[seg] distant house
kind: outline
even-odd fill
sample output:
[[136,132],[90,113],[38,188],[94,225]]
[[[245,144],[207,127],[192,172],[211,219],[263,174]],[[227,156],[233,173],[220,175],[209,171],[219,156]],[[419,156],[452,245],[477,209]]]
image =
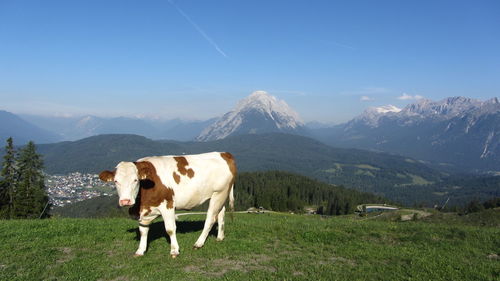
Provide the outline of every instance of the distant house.
[[317,213],[317,209],[315,208],[307,208],[305,209],[306,213],[307,214],[311,214],[309,215],[315,214]]
[[266,211],[262,206],[258,208],[252,207],[248,209],[247,208],[247,213],[264,213]]

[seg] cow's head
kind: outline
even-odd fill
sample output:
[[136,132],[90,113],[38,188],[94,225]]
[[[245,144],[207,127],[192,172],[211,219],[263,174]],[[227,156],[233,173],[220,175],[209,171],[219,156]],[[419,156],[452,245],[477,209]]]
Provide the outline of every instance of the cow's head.
[[116,186],[119,199],[119,206],[131,206],[135,204],[135,201],[139,191],[140,185],[140,180],[146,179],[150,177],[149,170],[143,167],[142,162],[120,162],[116,167],[116,171],[104,171],[99,174],[99,177],[101,180],[109,182],[114,181]]

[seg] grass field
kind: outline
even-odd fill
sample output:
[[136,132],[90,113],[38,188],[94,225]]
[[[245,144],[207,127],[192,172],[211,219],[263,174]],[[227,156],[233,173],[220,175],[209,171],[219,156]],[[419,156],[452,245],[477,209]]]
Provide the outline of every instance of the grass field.
[[[151,227],[149,249],[145,256],[134,259],[133,254],[138,245],[136,221],[124,219],[64,219],[0,221],[0,280],[203,280],[210,279],[233,280],[500,280],[500,229],[498,225],[486,226],[475,226],[475,221],[449,220],[441,216],[435,220],[400,222],[348,216],[325,218],[314,216],[279,214],[235,214],[233,223],[228,219],[226,225],[226,241],[216,243],[214,235],[209,236],[204,248],[197,250],[191,249],[203,226],[203,215],[183,216],[178,223],[178,238],[182,254],[176,259],[170,258],[169,248],[162,222],[155,222]],[[496,209],[490,216],[499,216]]]

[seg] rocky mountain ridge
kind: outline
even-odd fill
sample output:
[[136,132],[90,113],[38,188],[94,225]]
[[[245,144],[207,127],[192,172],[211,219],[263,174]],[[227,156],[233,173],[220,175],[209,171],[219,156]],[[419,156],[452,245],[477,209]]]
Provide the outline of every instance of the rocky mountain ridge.
[[333,128],[317,138],[331,145],[374,150],[395,153],[423,160],[435,162],[445,165],[461,166],[463,169],[500,171],[500,161],[500,103],[497,97],[484,101],[463,97],[450,97],[440,101],[420,100],[407,106],[401,110],[389,106],[390,110],[382,110],[385,108],[369,108],[361,115],[342,125]]
[[279,132],[292,133],[302,131],[305,127],[304,123],[296,112],[288,106],[286,102],[268,94],[266,91],[255,91],[248,97],[240,101],[234,109],[224,115],[214,123],[203,131],[195,140],[206,141],[223,139],[231,135],[252,134],[260,133]]

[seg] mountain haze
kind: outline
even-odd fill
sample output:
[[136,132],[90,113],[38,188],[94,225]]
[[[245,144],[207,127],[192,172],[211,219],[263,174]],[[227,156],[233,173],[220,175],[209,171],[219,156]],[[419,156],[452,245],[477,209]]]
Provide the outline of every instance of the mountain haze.
[[37,143],[49,143],[62,140],[57,134],[48,131],[36,126],[14,114],[9,112],[0,110],[0,140],[3,144],[7,138],[12,137],[15,144],[24,144],[29,141],[33,141]]
[[44,116],[30,115],[21,115],[22,118],[35,125],[41,128],[55,132],[59,136],[59,140],[73,141],[101,134],[135,134],[144,136],[153,139],[169,139],[183,141],[192,140],[199,135],[201,131],[215,121],[214,119],[202,120],[203,121],[193,120],[172,119],[170,120],[147,118],[131,117],[108,117],[108,118],[89,115],[73,117]]

